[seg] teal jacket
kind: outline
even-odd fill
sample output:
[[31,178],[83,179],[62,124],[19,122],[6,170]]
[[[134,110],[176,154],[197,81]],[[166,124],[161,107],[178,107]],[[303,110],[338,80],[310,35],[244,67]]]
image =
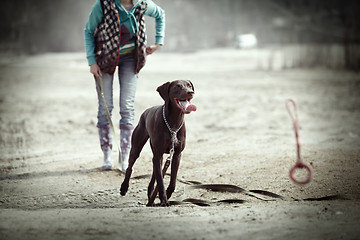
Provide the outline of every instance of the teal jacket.
[[[100,0],[96,0],[92,8],[85,26],[84,31],[85,49],[89,66],[96,63],[95,57],[95,53],[94,32],[97,27],[103,18],[103,13]],[[162,9],[151,0],[146,0],[148,6],[145,12],[145,15],[155,18],[155,43],[162,45],[164,44],[165,30],[165,13],[163,9]],[[114,0],[119,15],[120,21],[121,26],[125,26],[129,30],[131,37],[137,32],[138,27],[134,16],[134,12],[136,7],[140,2],[139,0],[134,0],[134,6],[131,10],[127,10],[121,5],[120,0]]]

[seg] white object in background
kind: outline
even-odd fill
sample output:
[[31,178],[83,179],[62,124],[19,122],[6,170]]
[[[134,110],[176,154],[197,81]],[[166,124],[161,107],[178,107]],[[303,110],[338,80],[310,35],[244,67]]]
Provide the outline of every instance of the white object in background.
[[238,35],[236,39],[236,47],[241,48],[252,48],[256,47],[258,42],[256,36],[253,34],[244,34],[242,35]]

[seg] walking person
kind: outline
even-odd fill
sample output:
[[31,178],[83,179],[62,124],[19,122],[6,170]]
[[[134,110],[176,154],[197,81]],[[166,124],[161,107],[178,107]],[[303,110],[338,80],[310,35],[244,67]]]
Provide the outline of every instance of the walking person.
[[[121,118],[119,123],[120,129],[120,143],[122,162],[121,168],[123,172],[127,169],[129,154],[131,146],[131,137],[134,127],[134,120],[135,112],[134,107],[135,95],[138,82],[138,73],[145,64],[146,56],[152,54],[164,43],[165,27],[165,12],[156,4],[151,0],[96,0],[92,8],[85,26],[84,35],[86,56],[90,67],[90,70],[97,82],[101,78],[104,97],[111,116],[113,105],[113,82],[116,66],[118,69],[118,76],[120,88],[120,114]],[[97,127],[99,133],[100,145],[104,156],[102,169],[107,170],[111,169],[113,165],[111,158],[112,144],[112,135],[106,109],[98,85],[96,85],[98,100]],[[146,46],[146,38],[144,16],[145,15],[155,18],[155,45]]]

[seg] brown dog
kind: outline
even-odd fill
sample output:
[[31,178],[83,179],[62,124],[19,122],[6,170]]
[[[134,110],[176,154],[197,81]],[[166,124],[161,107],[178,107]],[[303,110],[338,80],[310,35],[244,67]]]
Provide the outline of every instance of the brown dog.
[[[181,156],[181,153],[185,147],[186,133],[184,121],[184,115],[196,110],[196,107],[190,102],[194,94],[194,87],[190,80],[177,80],[172,82],[168,82],[158,87],[157,90],[166,103],[161,106],[157,106],[147,109],[141,116],[139,122],[132,135],[132,145],[129,160],[129,165],[126,171],[125,178],[121,186],[120,192],[123,197],[128,190],[130,177],[132,172],[132,168],[142,149],[146,142],[150,137],[150,144],[153,154],[153,171],[151,180],[148,187],[148,199],[151,204],[150,199],[153,194],[155,179],[157,183],[161,206],[169,206],[168,200],[171,196],[175,189],[177,174]],[[171,166],[171,177],[170,182],[165,195],[165,190],[161,168],[164,153],[170,153],[172,147],[174,151]]]

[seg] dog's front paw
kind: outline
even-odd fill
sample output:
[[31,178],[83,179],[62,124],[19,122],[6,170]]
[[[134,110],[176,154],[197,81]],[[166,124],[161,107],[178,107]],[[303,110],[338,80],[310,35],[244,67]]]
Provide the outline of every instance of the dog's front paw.
[[160,203],[160,207],[169,207],[170,205],[168,202],[168,200],[165,192],[161,193],[159,193]]
[[121,196],[125,196],[128,190],[129,185],[125,183],[122,183],[120,190],[120,192]]
[[170,205],[168,201],[167,200],[165,201],[161,201],[160,206],[161,207],[169,207]]

